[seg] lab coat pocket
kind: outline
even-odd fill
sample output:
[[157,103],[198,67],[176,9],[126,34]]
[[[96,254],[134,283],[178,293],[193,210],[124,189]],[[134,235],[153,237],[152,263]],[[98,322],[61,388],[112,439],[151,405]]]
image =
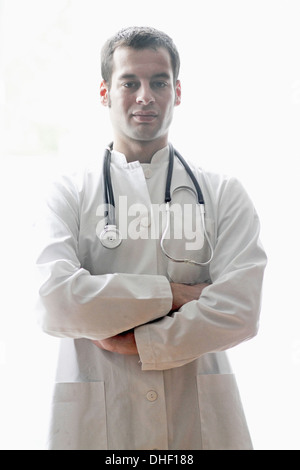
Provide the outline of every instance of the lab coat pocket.
[[60,383],[56,384],[54,393],[52,419],[50,428],[49,445],[49,450],[107,450],[106,412],[105,407],[105,395],[104,382],[85,382],[83,383]]
[[201,375],[197,376],[197,382],[201,424],[202,442],[202,446],[204,450],[252,450],[252,445],[239,394],[234,374],[213,374],[211,375]]

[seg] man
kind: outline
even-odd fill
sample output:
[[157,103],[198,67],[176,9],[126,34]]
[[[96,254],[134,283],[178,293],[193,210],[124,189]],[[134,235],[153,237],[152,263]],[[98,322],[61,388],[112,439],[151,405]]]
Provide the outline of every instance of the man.
[[[205,226],[198,223],[199,207],[191,178],[180,161],[175,157],[171,188],[173,210],[168,223],[163,207],[170,153],[168,135],[175,107],[180,104],[179,57],[176,47],[167,35],[152,28],[127,28],[109,40],[102,50],[102,81],[100,89],[101,103],[108,108],[114,133],[113,149],[108,151],[111,159],[108,174],[100,163],[75,178],[64,178],[55,185],[48,202],[42,248],[38,260],[42,280],[39,295],[41,326],[47,333],[62,338],[54,397],[49,449],[251,449],[251,442],[237,388],[225,351],[257,334],[263,273],[267,259],[259,241],[259,222],[252,203],[237,180],[206,173],[191,165],[192,171],[203,192],[205,204]],[[121,244],[111,250],[100,241],[106,225],[105,183],[109,173],[111,178],[116,218],[123,239]],[[188,228],[192,216],[194,226]],[[193,262],[177,262],[187,258]]]

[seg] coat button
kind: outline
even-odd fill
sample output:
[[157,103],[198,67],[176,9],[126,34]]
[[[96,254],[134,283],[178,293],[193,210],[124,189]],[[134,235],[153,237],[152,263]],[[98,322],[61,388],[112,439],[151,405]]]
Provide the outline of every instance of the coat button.
[[152,390],[151,390],[147,393],[146,397],[148,401],[153,402],[157,400],[158,396],[157,392],[156,392]]
[[145,168],[144,171],[144,175],[146,179],[150,179],[151,178],[153,173],[152,174],[152,169],[150,168]]

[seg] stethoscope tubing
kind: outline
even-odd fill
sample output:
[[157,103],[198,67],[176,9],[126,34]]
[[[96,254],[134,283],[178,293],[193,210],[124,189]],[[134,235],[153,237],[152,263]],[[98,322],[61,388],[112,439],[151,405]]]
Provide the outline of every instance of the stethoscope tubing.
[[115,225],[115,203],[113,190],[112,185],[110,168],[111,162],[111,158],[112,142],[105,150],[104,160],[103,165],[104,189],[104,197],[107,210],[106,216],[107,218],[107,225],[111,225],[111,226]]
[[[165,195],[165,199],[167,219],[166,226],[162,235],[160,243],[161,249],[164,255],[173,262],[190,264],[198,266],[206,266],[212,261],[214,252],[212,244],[206,230],[205,217],[205,207],[203,195],[200,186],[188,164],[170,142],[169,147],[169,163],[166,184]],[[175,258],[170,255],[165,248],[164,243],[167,234],[170,227],[170,204],[172,199],[171,190],[171,186],[174,164],[174,158],[175,154],[183,166],[190,177],[193,183],[195,189],[195,193],[199,207],[204,236],[209,246],[210,252],[210,256],[208,260],[204,262],[198,262],[194,260],[182,258]],[[111,161],[111,155],[113,144],[112,142],[105,150],[103,166],[104,190],[104,198],[107,209],[106,214],[106,225],[103,231],[100,235],[100,242],[107,248],[115,248],[120,245],[122,238],[120,233],[116,226],[115,213],[115,203],[110,171]],[[187,187],[178,187],[173,192],[186,188]],[[188,188],[193,192],[192,188]]]

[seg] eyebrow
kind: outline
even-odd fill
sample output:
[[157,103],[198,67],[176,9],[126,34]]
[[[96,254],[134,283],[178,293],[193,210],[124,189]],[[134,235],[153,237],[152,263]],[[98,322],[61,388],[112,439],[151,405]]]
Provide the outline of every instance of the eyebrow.
[[[171,78],[169,74],[164,72],[156,74],[155,73],[152,77],[151,75],[151,79],[157,79],[162,78],[170,80]],[[117,79],[120,80],[136,79],[138,78],[137,75],[133,74],[123,74]]]
[[162,73],[156,74],[151,78],[162,78],[169,79],[170,81],[171,77],[168,73],[164,73],[164,72]]

